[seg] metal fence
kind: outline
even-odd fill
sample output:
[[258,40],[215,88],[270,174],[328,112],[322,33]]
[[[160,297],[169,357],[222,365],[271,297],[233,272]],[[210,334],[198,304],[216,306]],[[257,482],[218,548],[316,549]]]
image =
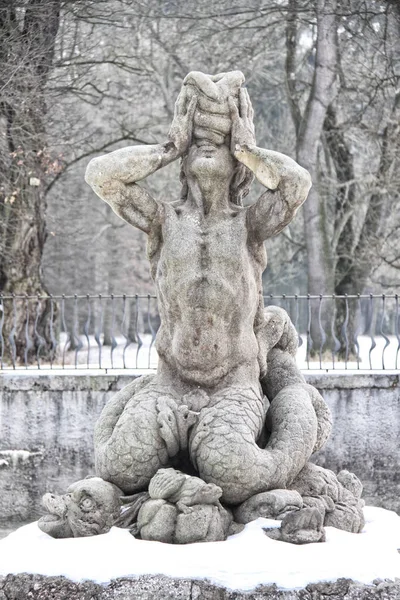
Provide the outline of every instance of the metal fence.
[[[65,370],[70,369],[109,370],[124,369],[145,371],[157,368],[157,355],[154,344],[159,323],[156,297],[152,295],[75,295],[56,296],[0,296],[0,370]],[[357,295],[344,296],[326,295],[264,295],[265,306],[278,304],[288,312],[299,335],[298,366],[304,370],[398,370],[400,363],[400,311],[398,295]]]

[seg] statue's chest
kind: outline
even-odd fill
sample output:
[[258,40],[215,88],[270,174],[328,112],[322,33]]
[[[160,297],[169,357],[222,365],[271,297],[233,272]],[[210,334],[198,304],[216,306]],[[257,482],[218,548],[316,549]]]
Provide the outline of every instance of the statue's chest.
[[246,250],[247,240],[247,231],[244,211],[237,213],[230,211],[220,213],[222,214],[205,217],[195,211],[177,211],[169,207],[164,210],[164,217],[162,225],[163,248],[162,255],[168,261],[177,261],[202,260],[236,260]]

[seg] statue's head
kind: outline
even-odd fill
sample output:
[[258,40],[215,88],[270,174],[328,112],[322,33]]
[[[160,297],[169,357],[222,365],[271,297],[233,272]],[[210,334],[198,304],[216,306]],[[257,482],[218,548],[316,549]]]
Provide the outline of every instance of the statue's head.
[[109,531],[114,521],[119,515],[121,504],[121,490],[114,485],[97,477],[91,478],[79,481],[71,485],[67,490],[69,497],[67,516],[71,529],[75,537],[81,537],[95,535]]
[[91,477],[72,484],[64,495],[47,494],[43,497],[42,502],[48,514],[41,518],[38,524],[41,530],[55,538],[74,537],[83,537],[101,534],[109,531],[120,512],[122,492],[116,486],[97,477]]
[[230,135],[232,122],[230,114],[229,99],[232,99],[238,106],[239,98],[239,91],[244,81],[244,76],[239,70],[212,76],[197,72],[188,73],[182,85],[186,86],[188,99],[197,94],[198,99],[194,117],[193,142],[187,154],[183,157],[181,166],[182,198],[186,198],[188,191],[188,182],[192,178],[199,180],[212,178],[213,182],[226,183],[229,187],[229,196],[232,203],[240,206],[244,197],[248,194],[253,177],[253,173],[233,156],[230,149],[231,143]]

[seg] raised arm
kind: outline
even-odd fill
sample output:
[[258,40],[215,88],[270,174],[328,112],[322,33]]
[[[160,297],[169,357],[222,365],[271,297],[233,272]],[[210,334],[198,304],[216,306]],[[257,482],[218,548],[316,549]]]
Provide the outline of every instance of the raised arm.
[[235,157],[250,169],[261,184],[268,188],[261,196],[254,205],[249,208],[247,213],[249,230],[257,241],[261,242],[278,234],[294,217],[298,209],[306,200],[311,184],[311,178],[308,172],[289,157],[278,152],[258,148],[255,143],[253,120],[253,111],[246,88],[241,88],[240,93],[240,109],[230,100],[232,123],[232,151]]
[[148,192],[141,187],[137,183],[161,168],[182,156],[187,150],[191,142],[194,113],[198,97],[194,97],[188,102],[185,88],[183,88],[176,101],[174,119],[168,135],[168,141],[162,144],[143,146],[134,146],[121,149],[91,160],[87,168],[85,177],[86,181],[100,198],[107,202],[116,214],[130,224],[148,233],[157,211],[158,205]]

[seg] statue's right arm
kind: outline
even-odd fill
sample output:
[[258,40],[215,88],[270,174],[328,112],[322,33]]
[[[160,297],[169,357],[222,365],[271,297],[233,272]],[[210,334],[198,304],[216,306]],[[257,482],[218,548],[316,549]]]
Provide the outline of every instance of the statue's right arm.
[[92,159],[87,167],[85,179],[99,197],[109,204],[116,214],[130,224],[149,234],[152,222],[157,212],[158,206],[156,202],[146,190],[140,187],[137,183],[179,157],[179,153],[172,141],[163,144],[129,147],[117,150],[106,155]]
[[158,205],[148,192],[142,188],[137,183],[161,168],[182,156],[187,150],[191,142],[194,112],[197,104],[197,95],[188,100],[186,87],[180,93],[176,102],[174,118],[168,136],[168,141],[164,144],[127,147],[91,160],[87,168],[85,179],[99,197],[108,203],[115,213],[130,224],[139,228],[149,234],[152,222],[157,213]]

